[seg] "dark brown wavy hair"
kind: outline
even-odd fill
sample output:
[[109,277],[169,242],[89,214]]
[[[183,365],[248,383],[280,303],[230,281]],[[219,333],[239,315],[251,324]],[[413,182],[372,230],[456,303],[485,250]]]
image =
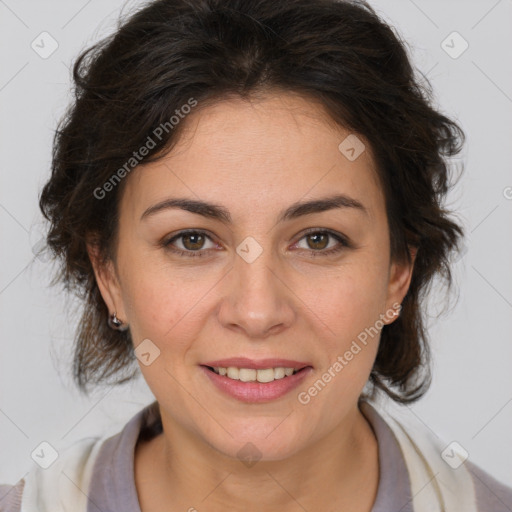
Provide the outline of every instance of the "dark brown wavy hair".
[[335,123],[363,136],[369,142],[385,196],[390,235],[391,259],[401,262],[410,258],[409,247],[418,248],[411,284],[402,304],[401,316],[382,330],[379,350],[368,382],[374,393],[380,388],[399,403],[411,403],[423,395],[431,382],[430,357],[423,300],[436,275],[451,285],[450,256],[459,246],[464,229],[451,218],[443,203],[452,183],[448,158],[460,152],[466,136],[458,124],[433,107],[432,87],[425,76],[412,68],[402,38],[364,1],[308,0],[158,0],[145,4],[120,23],[115,33],[82,52],[73,66],[75,98],[55,132],[51,176],[40,194],[39,205],[49,224],[47,246],[60,266],[52,284],[60,281],[84,301],[83,315],[76,332],[73,376],[80,390],[87,393],[90,385],[123,383],[138,374],[130,333],[110,329],[107,324],[108,310],[100,294],[86,248],[86,240],[93,240],[104,263],[116,257],[119,202],[126,179],[118,181],[101,199],[98,192],[148,139],[162,124],[167,127],[144,159],[144,163],[158,159],[176,144],[186,120],[171,127],[169,123],[193,97],[197,110],[229,97],[249,98],[269,92],[293,92],[321,104]]

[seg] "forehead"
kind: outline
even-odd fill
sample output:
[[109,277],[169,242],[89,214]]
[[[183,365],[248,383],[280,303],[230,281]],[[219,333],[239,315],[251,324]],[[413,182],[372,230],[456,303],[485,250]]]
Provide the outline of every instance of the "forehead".
[[[277,94],[255,100],[227,99],[197,110],[185,117],[182,135],[171,151],[159,161],[140,165],[129,175],[121,207],[139,216],[150,205],[171,195],[177,195],[203,199],[233,207],[233,216],[256,207],[272,210],[275,205],[295,201],[306,196],[312,198],[340,192],[364,199],[371,213],[383,205],[382,191],[369,146],[363,138],[334,123],[318,103],[295,94]],[[352,149],[361,154],[354,159]]]

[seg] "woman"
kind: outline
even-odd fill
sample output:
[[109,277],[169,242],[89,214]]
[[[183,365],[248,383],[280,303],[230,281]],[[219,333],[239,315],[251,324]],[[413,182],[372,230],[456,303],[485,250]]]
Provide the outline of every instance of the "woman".
[[75,65],[76,99],[55,137],[52,175],[42,192],[39,205],[51,224],[47,243],[62,263],[61,280],[81,293],[86,305],[76,336],[75,378],[84,392],[93,384],[125,382],[140,370],[157,400],[134,417],[117,436],[106,439],[87,439],[66,450],[50,468],[34,470],[14,487],[2,489],[2,510],[143,511],[297,510],[392,511],[512,511],[512,491],[470,462],[457,446],[443,444],[425,431],[385,412],[389,401],[410,404],[422,396],[429,386],[429,354],[422,299],[435,276],[450,278],[449,258],[464,233],[442,204],[450,185],[447,157],[458,154],[465,136],[458,125],[431,107],[428,88],[417,81],[401,41],[366,3],[328,0],[157,0],[142,8],[107,39],[82,54]]

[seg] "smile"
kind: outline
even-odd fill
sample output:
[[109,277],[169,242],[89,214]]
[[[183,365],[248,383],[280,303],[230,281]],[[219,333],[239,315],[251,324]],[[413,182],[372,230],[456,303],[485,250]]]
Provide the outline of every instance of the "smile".
[[201,369],[216,390],[239,401],[247,403],[258,403],[269,402],[285,396],[298,386],[314,369],[310,366],[299,368],[285,367],[263,368],[258,369],[248,368],[210,366],[200,365]]
[[290,376],[299,371],[292,368],[281,367],[262,369],[255,369],[231,367],[213,367],[213,371],[218,374],[234,380],[239,380],[243,382],[254,382],[267,383]]

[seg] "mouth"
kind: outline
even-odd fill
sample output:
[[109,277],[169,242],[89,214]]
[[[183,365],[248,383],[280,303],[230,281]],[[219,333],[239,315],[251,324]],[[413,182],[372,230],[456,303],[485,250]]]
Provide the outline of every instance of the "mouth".
[[266,383],[286,378],[296,374],[306,368],[307,366],[298,369],[291,367],[279,367],[260,369],[251,368],[225,367],[219,367],[203,366],[210,371],[233,380],[244,382],[253,382]]
[[301,383],[313,370],[312,365],[288,360],[275,360],[253,361],[237,359],[212,362],[199,366],[217,390],[238,400],[247,403],[257,403],[268,402],[284,396]]

